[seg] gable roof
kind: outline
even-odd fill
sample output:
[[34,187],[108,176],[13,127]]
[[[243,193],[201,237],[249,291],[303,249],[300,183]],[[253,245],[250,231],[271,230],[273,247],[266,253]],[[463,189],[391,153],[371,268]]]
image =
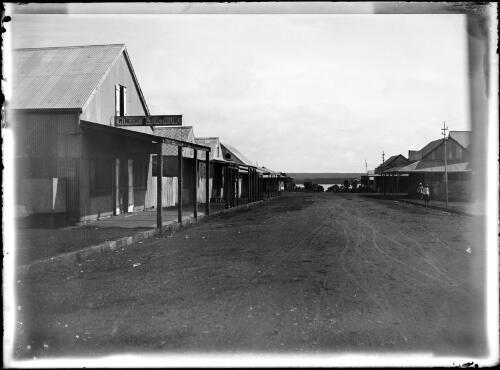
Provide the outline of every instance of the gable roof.
[[221,142],[221,146],[224,157],[227,161],[226,154],[230,154],[232,158],[236,163],[249,166],[255,167],[257,165],[245,156],[239,151],[235,148],[230,145]]
[[[154,135],[183,141],[193,143],[195,143],[194,131],[192,126],[169,126],[161,127],[155,126],[153,130]],[[178,156],[178,150],[177,146],[173,145],[165,144],[162,149],[162,154],[169,156]],[[194,150],[187,148],[183,148],[183,157],[194,158]],[[198,158],[201,158],[199,152],[198,154]]]
[[198,144],[210,147],[211,148],[210,153],[210,160],[214,159],[223,160],[222,150],[221,148],[220,153],[217,153],[217,148],[220,147],[220,139],[217,137],[195,137],[195,142]]
[[275,171],[271,169],[264,166],[261,167],[261,168],[265,173],[269,173],[271,175],[281,175],[281,172]]
[[381,164],[380,167],[386,167],[398,157],[400,155],[394,155],[390,157]]
[[145,111],[149,114],[148,108],[141,90],[124,44],[109,44],[105,45],[93,45],[14,49],[12,53],[13,65],[13,96],[8,108],[17,109],[84,109],[94,93],[100,86],[111,69],[119,58],[123,54],[128,65]]
[[155,135],[166,137],[174,139],[179,140],[195,143],[193,127],[191,126],[175,126],[161,127],[155,126],[153,131]]
[[471,131],[450,131],[449,134],[449,138],[453,139],[464,148],[467,149],[469,148],[471,141]]
[[385,170],[396,166],[395,162],[391,167],[391,164],[401,157],[406,162],[408,162],[407,158],[400,154],[396,155],[394,155],[390,157],[386,160],[374,170],[376,170],[376,172],[380,170]]
[[426,156],[440,145],[443,141],[443,139],[437,139],[430,142],[420,150],[421,156],[421,158],[424,158]]

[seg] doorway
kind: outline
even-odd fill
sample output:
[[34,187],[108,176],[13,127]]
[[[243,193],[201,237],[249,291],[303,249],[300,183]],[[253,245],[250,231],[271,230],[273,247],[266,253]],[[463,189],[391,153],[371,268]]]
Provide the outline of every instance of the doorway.
[[115,205],[114,210],[115,215],[118,215],[122,213],[133,212],[134,206],[133,165],[133,159],[124,160],[126,159],[115,158],[114,202]]

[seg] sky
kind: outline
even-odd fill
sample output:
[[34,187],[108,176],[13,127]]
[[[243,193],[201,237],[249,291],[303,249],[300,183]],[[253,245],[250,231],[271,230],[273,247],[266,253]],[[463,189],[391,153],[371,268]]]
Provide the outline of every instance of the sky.
[[196,137],[215,136],[235,147],[260,166],[286,172],[365,172],[365,159],[370,170],[381,164],[383,151],[386,157],[420,149],[430,141],[441,137],[443,120],[450,130],[469,130],[468,86],[466,22],[464,15],[340,14],[96,14],[13,14],[10,30],[11,46],[15,48],[115,43],[125,43],[151,114],[183,114],[183,125],[193,125]]

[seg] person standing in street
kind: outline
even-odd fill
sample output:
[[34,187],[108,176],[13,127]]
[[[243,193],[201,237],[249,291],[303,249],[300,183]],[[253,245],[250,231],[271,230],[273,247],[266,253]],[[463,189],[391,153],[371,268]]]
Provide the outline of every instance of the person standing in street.
[[425,206],[426,208],[429,202],[430,194],[430,189],[427,183],[423,186],[423,197],[425,204]]
[[417,188],[417,194],[418,198],[422,200],[423,198],[423,187],[422,182],[420,182]]

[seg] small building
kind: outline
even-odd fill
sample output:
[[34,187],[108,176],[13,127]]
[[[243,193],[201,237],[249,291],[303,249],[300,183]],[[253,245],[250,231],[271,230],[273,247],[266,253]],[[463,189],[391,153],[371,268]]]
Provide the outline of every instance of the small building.
[[262,166],[261,168],[263,172],[263,190],[264,194],[268,197],[274,196],[278,194],[285,189],[285,181],[286,175],[281,173]]
[[443,139],[434,140],[419,151],[412,151],[412,163],[398,169],[399,173],[406,173],[409,177],[409,182],[408,195],[416,197],[416,190],[420,182],[429,184],[432,198],[442,200],[446,198],[446,185],[445,174],[448,173],[448,198],[450,201],[457,200],[467,200],[470,195],[472,170],[470,163],[470,131],[450,131],[449,135],[446,141],[446,169],[444,157],[445,144]]
[[385,193],[396,193],[407,192],[408,188],[408,175],[399,173],[398,169],[410,163],[408,159],[399,153],[390,157],[377,167],[375,169],[375,174],[374,179],[376,192]]
[[364,191],[373,192],[376,190],[375,185],[375,171],[373,170],[368,170],[366,174],[361,175],[361,179],[360,180],[363,192]]
[[221,143],[219,137],[196,137],[195,140],[197,144],[204,145],[210,147],[210,161],[211,165],[210,172],[210,197],[212,203],[221,203],[224,195],[224,177],[223,170],[226,161],[224,160]]
[[[163,205],[165,207],[174,206],[178,204],[178,147],[170,144],[162,144],[164,188]],[[182,202],[185,204],[192,204],[194,196],[193,192],[194,186],[194,175],[195,171],[194,166],[194,149],[190,148],[182,148],[182,173],[183,177]],[[192,126],[178,126],[158,127],[154,127],[154,134],[163,137],[195,144],[194,130]],[[156,168],[157,158],[155,154],[152,157],[153,168],[152,177],[153,184],[152,189],[156,189]],[[151,200],[155,200],[155,194],[152,194]],[[197,193],[204,191],[198,187]],[[199,153],[198,159],[205,153]],[[198,176],[200,174],[198,166]]]
[[243,203],[252,202],[263,199],[262,191],[263,185],[262,175],[263,171],[258,169],[257,165],[234,147],[225,143],[221,143],[222,152],[225,162],[225,168],[227,172],[228,182],[229,186],[228,191],[228,198],[230,205],[234,203],[236,205]]

